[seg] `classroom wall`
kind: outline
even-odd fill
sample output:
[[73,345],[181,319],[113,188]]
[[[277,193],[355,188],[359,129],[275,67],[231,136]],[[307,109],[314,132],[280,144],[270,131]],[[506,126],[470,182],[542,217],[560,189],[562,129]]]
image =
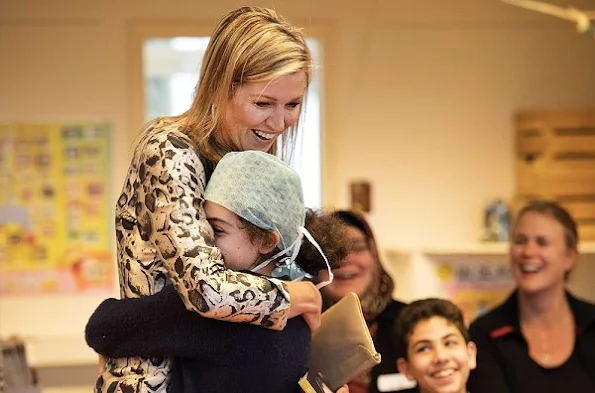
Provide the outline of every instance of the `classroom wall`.
[[[248,3],[272,7],[312,31],[320,31],[324,49],[324,79],[323,202],[328,207],[347,207],[349,203],[349,181],[365,179],[372,183],[372,210],[370,217],[382,249],[412,253],[408,262],[391,266],[398,278],[397,296],[408,299],[436,292],[426,279],[433,265],[421,255],[424,248],[475,243],[480,235],[483,204],[494,197],[511,197],[514,188],[512,115],[522,109],[595,106],[595,41],[579,34],[567,23],[511,7],[495,0],[410,1],[394,0],[336,0],[314,1],[267,0]],[[224,12],[245,2],[236,1],[158,0],[0,0],[0,121],[110,120],[114,128],[114,202],[128,163],[131,142],[137,130],[131,100],[137,94],[130,91],[130,33],[137,24],[161,26],[187,24],[212,27]],[[44,348],[38,354],[64,350],[59,357],[87,361],[91,353],[82,345],[71,351],[50,344],[77,337],[80,343],[85,322],[97,304],[106,296],[116,294],[116,287],[111,294],[32,297],[0,299],[0,335],[19,333],[37,340]],[[575,1],[573,6],[593,6],[589,0]],[[55,362],[51,356],[44,361]]]

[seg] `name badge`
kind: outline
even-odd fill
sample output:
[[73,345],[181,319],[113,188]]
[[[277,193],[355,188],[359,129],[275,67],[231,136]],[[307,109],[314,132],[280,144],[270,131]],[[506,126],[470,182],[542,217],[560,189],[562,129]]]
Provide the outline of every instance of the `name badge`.
[[377,381],[377,387],[380,392],[384,392],[399,391],[413,388],[417,385],[415,381],[411,381],[406,378],[406,376],[400,373],[395,373],[393,374],[389,374],[379,375]]

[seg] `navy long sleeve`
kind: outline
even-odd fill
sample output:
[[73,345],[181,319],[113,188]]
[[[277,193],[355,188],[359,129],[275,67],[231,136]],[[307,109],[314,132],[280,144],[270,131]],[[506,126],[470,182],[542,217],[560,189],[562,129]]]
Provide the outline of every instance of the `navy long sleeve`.
[[245,391],[262,391],[291,392],[295,391],[299,377],[307,371],[310,343],[310,330],[301,316],[290,320],[283,331],[276,331],[252,325],[233,323],[201,317],[199,314],[187,311],[181,299],[172,286],[166,286],[162,291],[154,295],[131,299],[108,299],[101,303],[91,317],[86,327],[87,344],[97,352],[109,357],[158,356],[177,356],[178,370],[183,370],[184,392],[189,385],[200,387],[201,391],[238,391],[241,385]]

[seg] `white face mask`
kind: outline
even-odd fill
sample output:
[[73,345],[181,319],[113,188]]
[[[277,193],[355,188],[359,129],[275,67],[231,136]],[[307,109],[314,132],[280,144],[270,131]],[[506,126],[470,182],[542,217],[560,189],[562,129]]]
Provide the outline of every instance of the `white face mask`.
[[332,282],[334,276],[331,270],[328,260],[319,245],[306,228],[302,226],[298,228],[298,237],[290,246],[269,258],[249,271],[258,272],[281,256],[286,254],[291,251],[291,255],[276,262],[276,266],[271,275],[272,278],[285,277],[289,277],[290,281],[300,281],[306,278],[312,278],[312,276],[305,272],[295,261],[299,252],[304,236],[315,246],[325,261],[328,273],[328,279],[317,284],[315,288],[320,289],[328,285]]

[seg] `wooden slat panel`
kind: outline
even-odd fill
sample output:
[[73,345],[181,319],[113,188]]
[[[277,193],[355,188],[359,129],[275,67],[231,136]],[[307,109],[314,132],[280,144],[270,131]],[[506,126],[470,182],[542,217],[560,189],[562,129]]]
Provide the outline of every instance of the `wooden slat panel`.
[[518,113],[515,117],[515,122],[518,129],[532,128],[541,125],[546,124],[554,128],[573,127],[591,126],[595,125],[595,108],[585,108],[583,109],[559,110],[524,111]]
[[543,191],[541,189],[543,182],[542,178],[543,170],[543,161],[539,162],[529,163],[518,159],[516,163],[517,185],[517,193],[522,194],[530,194],[535,193],[539,194]]
[[[591,135],[563,135],[561,136],[555,135],[551,141],[550,146],[551,151],[556,152],[595,152],[595,134]],[[593,130],[595,131],[595,127]]]
[[529,155],[533,155],[541,153],[547,148],[547,140],[544,129],[533,128],[531,129],[525,129],[519,130],[517,134],[516,145],[516,149],[517,153],[522,157]]
[[585,222],[592,221],[592,225],[595,224],[595,196],[591,196],[594,197],[592,201],[574,202],[565,202],[559,199],[558,200],[571,214],[578,222]]
[[595,137],[595,127],[589,126],[574,126],[572,127],[562,127],[554,128],[553,135],[560,138],[565,137]]
[[545,176],[550,179],[571,179],[576,180],[580,179],[591,178],[595,176],[595,157],[588,159],[573,159],[553,160],[547,164],[546,170],[544,170]]
[[567,178],[546,180],[542,187],[543,192],[550,195],[554,195],[557,198],[562,198],[566,196],[581,195],[591,195],[595,194],[595,176],[590,178],[582,179],[569,179]]
[[579,237],[580,241],[593,240],[595,240],[595,225],[582,225],[578,224],[578,229]]
[[516,190],[513,205],[517,208],[532,199],[555,199],[565,206],[578,222],[581,240],[595,240],[595,108],[583,110],[557,110],[524,112],[517,115],[515,120],[517,129],[515,150],[516,156]]

